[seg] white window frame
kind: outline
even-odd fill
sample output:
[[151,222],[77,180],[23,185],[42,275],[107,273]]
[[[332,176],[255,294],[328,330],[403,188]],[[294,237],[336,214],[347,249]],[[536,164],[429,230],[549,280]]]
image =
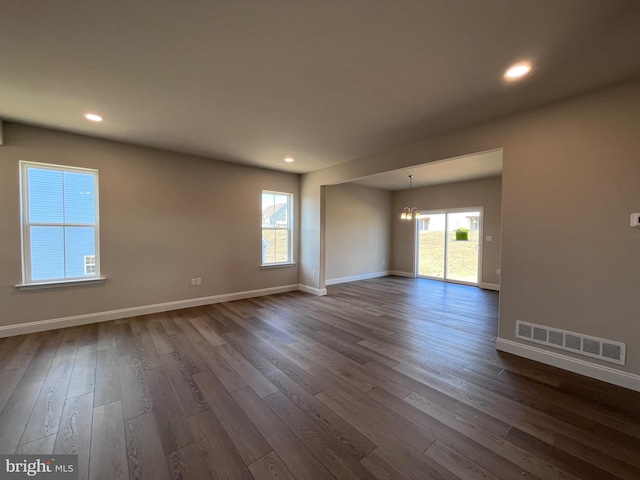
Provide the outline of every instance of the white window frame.
[[268,190],[262,190],[261,199],[264,194],[278,195],[287,197],[287,219],[288,226],[285,228],[277,226],[277,223],[272,226],[265,227],[261,216],[261,247],[262,245],[262,238],[264,238],[263,232],[266,230],[283,231],[288,231],[287,237],[288,251],[287,260],[283,262],[265,262],[263,255],[263,250],[261,250],[261,267],[265,268],[295,265],[294,258],[293,236],[294,226],[294,212],[293,208],[294,197],[293,193]]
[[[99,170],[27,161],[20,161],[20,184],[21,216],[22,276],[22,284],[16,285],[20,289],[56,287],[77,283],[100,283],[105,280],[100,274],[100,253],[99,210]],[[29,215],[29,195],[28,168],[34,168],[66,172],[92,174],[94,178],[95,223],[45,222],[30,222]],[[93,227],[95,232],[95,274],[86,274],[80,277],[69,277],[34,281],[31,276],[31,245],[30,230],[31,226],[85,227]],[[86,257],[85,259],[85,273],[86,271]]]

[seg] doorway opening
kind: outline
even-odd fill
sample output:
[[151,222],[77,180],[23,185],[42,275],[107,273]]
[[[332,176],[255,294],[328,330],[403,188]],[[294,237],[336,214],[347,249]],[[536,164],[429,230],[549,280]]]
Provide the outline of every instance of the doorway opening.
[[421,212],[421,217],[417,219],[416,238],[416,270],[419,277],[438,279],[462,284],[476,285],[480,284],[481,260],[481,247],[483,211],[482,207],[447,209]]

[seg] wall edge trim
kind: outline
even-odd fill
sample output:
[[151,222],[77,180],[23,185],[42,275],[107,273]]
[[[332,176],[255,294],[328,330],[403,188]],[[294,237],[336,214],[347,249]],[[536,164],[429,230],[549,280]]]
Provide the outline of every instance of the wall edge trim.
[[393,270],[392,269],[389,273],[389,275],[403,277],[412,278],[416,278],[416,277],[413,272],[408,272]]
[[640,392],[640,375],[633,374],[561,354],[498,337],[496,340],[496,349],[504,352],[509,353],[555,367],[636,391]]
[[0,326],[0,338],[88,324],[163,312],[185,308],[195,307],[236,300],[294,291],[299,290],[299,284],[281,286],[202,297],[127,308],[44,320],[4,326]]
[[390,273],[390,271],[379,271],[381,272],[376,272],[358,275],[352,276],[335,278],[326,280],[325,285],[331,285],[356,281],[388,276]]
[[498,284],[494,284],[482,282],[479,284],[480,288],[488,290],[500,291],[500,285]]
[[327,290],[328,289],[324,288],[321,289],[302,284],[298,286],[301,291],[312,294],[318,296],[326,296],[327,294]]

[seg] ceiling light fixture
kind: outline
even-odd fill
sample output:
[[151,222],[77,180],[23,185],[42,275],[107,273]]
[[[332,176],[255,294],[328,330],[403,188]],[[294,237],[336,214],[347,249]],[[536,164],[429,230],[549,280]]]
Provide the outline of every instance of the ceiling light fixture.
[[290,157],[288,157],[284,159],[285,162],[290,163],[294,162],[294,159]]
[[421,215],[417,208],[412,206],[412,183],[413,175],[409,175],[410,182],[409,195],[409,206],[405,207],[400,217],[403,220],[408,220],[417,219],[421,218]]
[[526,75],[531,71],[531,65],[527,63],[520,63],[510,67],[505,73],[504,77],[509,80],[513,80],[521,78]]
[[103,118],[99,115],[91,113],[88,113],[83,116],[88,120],[89,120],[93,122],[102,122],[103,120]]

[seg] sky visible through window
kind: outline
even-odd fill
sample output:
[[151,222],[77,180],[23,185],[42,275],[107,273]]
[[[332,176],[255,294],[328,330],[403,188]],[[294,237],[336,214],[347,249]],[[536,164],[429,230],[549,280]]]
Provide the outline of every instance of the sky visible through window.
[[[469,216],[479,216],[480,213],[476,211],[469,211],[471,212],[449,213],[448,224],[449,231],[453,231],[461,227],[470,228]],[[445,227],[445,214],[428,214],[422,214],[428,216],[430,220],[429,225],[429,230],[443,231]]]
[[52,169],[28,167],[28,200],[29,204],[28,219],[30,232],[31,276],[32,281],[85,277],[85,256],[95,256],[96,210],[95,185],[95,175],[90,173],[70,172]]
[[284,195],[275,193],[268,193],[264,192],[262,196],[262,207],[263,213],[269,206],[274,206],[280,204],[286,204],[288,200],[288,195]]

